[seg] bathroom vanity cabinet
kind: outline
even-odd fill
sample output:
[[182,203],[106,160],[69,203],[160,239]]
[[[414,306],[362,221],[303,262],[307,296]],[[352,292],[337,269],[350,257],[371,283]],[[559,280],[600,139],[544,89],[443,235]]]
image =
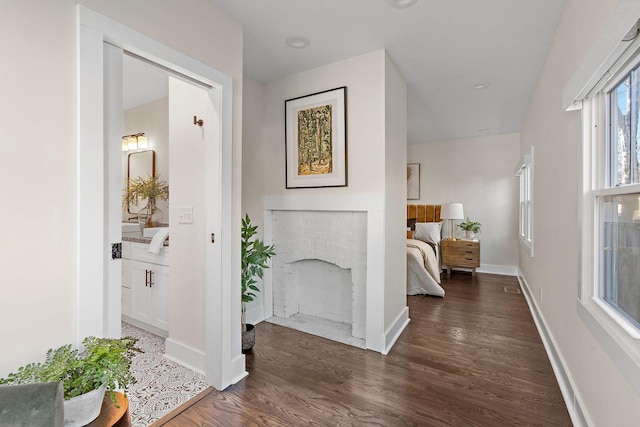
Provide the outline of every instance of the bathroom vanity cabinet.
[[148,252],[149,244],[124,241],[123,246],[122,279],[122,312],[123,318],[135,325],[159,334],[166,336],[168,332],[168,295],[169,273],[169,247],[163,247],[158,255]]

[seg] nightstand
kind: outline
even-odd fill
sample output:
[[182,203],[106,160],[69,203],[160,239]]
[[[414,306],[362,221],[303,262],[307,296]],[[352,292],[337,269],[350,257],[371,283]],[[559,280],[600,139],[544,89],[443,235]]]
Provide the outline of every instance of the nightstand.
[[441,240],[442,260],[442,264],[447,266],[447,275],[451,275],[451,268],[456,267],[471,268],[473,277],[474,275],[475,278],[476,268],[480,266],[480,241],[458,240]]

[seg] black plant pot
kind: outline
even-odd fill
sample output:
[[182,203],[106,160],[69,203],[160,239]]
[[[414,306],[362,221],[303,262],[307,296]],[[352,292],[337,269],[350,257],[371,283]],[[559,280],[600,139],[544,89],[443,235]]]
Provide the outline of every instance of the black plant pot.
[[255,343],[255,326],[252,324],[246,324],[246,331],[242,331],[242,353],[247,353],[251,351]]

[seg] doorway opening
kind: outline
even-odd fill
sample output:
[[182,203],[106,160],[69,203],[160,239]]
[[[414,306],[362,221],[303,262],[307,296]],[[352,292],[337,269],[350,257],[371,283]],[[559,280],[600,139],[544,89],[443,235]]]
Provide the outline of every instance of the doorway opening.
[[[223,228],[229,230],[240,229],[239,214],[234,215],[234,200],[239,200],[239,188],[233,188],[233,168],[239,166],[232,156],[232,78],[189,57],[78,4],[79,15],[78,196],[78,305],[77,342],[87,335],[116,336],[120,334],[121,303],[121,261],[112,257],[111,243],[120,242],[122,229],[121,192],[121,173],[114,174],[107,165],[121,163],[122,153],[119,142],[124,134],[121,120],[110,120],[122,114],[122,63],[124,50],[166,68],[173,70],[212,88],[206,92],[205,114],[213,125],[201,135],[204,141],[202,148],[201,189],[205,196],[200,211],[194,206],[194,225],[197,217],[201,228],[181,238],[173,234],[171,245],[179,249],[181,240],[199,241],[203,254],[193,261],[198,267],[190,269],[201,285],[197,291],[180,293],[183,299],[171,302],[169,313],[177,312],[183,324],[171,324],[170,335],[176,337],[172,349],[175,359],[206,374],[208,383],[221,390],[245,377],[244,358],[240,351],[240,294],[231,290],[239,288],[239,241],[234,243],[234,233],[220,233]],[[204,306],[201,312],[192,313],[193,299]],[[173,207],[182,208],[181,201],[172,200]],[[214,245],[208,237],[217,235]],[[171,184],[175,188],[174,175]]]

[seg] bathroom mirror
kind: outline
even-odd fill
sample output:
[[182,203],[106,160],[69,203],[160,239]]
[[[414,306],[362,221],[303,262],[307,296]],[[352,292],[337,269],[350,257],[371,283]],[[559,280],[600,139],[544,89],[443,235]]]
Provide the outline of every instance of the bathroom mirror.
[[[154,176],[156,172],[155,167],[155,150],[147,150],[145,151],[141,151],[130,153],[128,156],[127,169],[127,176],[128,180],[141,177],[146,179],[150,176]],[[131,214],[138,213],[146,204],[146,200],[141,200],[139,205],[135,205],[129,204],[127,207],[127,212]]]

